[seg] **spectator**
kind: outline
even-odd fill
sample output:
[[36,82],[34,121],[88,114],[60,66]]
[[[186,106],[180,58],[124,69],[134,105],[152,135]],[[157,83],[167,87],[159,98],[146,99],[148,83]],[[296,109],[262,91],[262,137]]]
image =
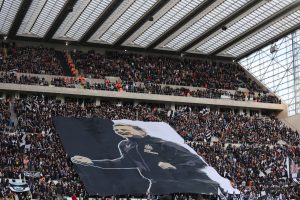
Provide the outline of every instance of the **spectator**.
[[62,75],[63,71],[59,61],[56,57],[54,49],[43,48],[41,47],[37,48],[31,47],[15,47],[8,49],[8,56],[0,66],[0,71],[15,71],[24,73],[41,74],[45,74]]
[[[24,99],[16,100],[13,104],[18,120],[15,127],[9,127],[10,109],[11,102],[1,102],[2,113],[1,122],[0,147],[1,161],[0,159],[1,190],[2,196],[10,195],[7,178],[14,178],[23,177],[25,170],[40,172],[41,177],[37,179],[31,177],[28,181],[31,191],[32,198],[43,199],[52,199],[59,195],[71,197],[73,195],[86,197],[87,194],[79,177],[73,169],[69,158],[64,151],[58,136],[55,131],[52,120],[54,116],[79,117],[98,117],[106,119],[125,119],[149,121],[164,121],[170,124],[185,140],[200,155],[222,175],[232,181],[235,187],[239,188],[245,197],[257,198],[263,191],[272,198],[281,196],[287,199],[299,199],[299,186],[289,178],[285,169],[285,159],[289,157],[299,164],[300,159],[299,133],[284,126],[279,120],[272,117],[245,116],[228,112],[211,112],[206,109],[198,108],[183,107],[174,112],[168,109],[151,104],[141,104],[134,106],[130,104],[119,105],[112,102],[101,102],[101,106],[96,106],[92,103],[86,103],[84,107],[73,101],[68,100],[63,104],[48,97],[30,96]],[[279,142],[284,141],[284,145]]]

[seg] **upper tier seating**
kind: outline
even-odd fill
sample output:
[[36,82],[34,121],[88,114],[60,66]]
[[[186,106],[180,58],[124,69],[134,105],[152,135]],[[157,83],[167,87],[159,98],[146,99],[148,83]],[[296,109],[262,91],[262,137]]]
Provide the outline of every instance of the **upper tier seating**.
[[54,49],[43,48],[25,47],[16,47],[12,48],[8,48],[7,57],[2,56],[3,61],[0,61],[0,71],[15,71],[25,73],[42,74],[63,75],[63,70],[58,59],[56,57]]
[[[223,95],[230,99],[243,101],[248,100],[260,102],[277,103],[282,103],[277,97],[261,87],[247,76],[245,72],[239,65],[219,62],[211,63],[206,61],[169,57],[131,54],[127,53],[108,52],[104,55],[99,54],[92,51],[85,53],[78,51],[72,51],[71,56],[77,68],[85,77],[97,78],[104,79],[108,77],[118,77],[121,79],[118,83],[102,84],[85,81],[84,89],[109,90],[117,91],[122,87],[122,91],[131,92],[159,94],[181,96],[187,96],[218,99]],[[7,56],[0,54],[0,82],[48,86],[53,84],[57,87],[75,87],[82,83],[79,81],[66,81],[66,78],[54,78],[52,81],[30,75],[23,75],[20,77],[15,77],[7,72],[12,72],[36,74],[41,74],[64,75],[65,69],[61,66],[61,62],[58,58],[54,49],[29,47],[12,47],[7,49]],[[187,86],[201,87],[201,89],[190,90]],[[232,90],[231,93],[226,90]]]
[[235,90],[238,88],[246,88],[252,91],[262,91],[262,88],[249,78],[247,76],[243,69],[237,65],[218,62],[210,64],[206,61],[173,58],[169,57],[131,54],[114,52],[107,52],[107,55],[102,55],[91,51],[88,53],[82,53],[78,51],[72,53],[72,58],[76,67],[80,69],[85,74],[93,78],[100,78],[102,79],[107,76],[111,76],[120,77],[122,81],[141,82],[150,82],[163,84],[200,87],[209,88]]

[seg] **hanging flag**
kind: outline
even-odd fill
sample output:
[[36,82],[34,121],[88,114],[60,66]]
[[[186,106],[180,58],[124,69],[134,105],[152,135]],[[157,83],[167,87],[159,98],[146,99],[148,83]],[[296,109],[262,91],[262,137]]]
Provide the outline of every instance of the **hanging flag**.
[[288,157],[285,158],[286,169],[288,177],[289,179],[290,177],[290,163],[289,165],[290,158]]
[[208,142],[210,141],[212,136],[212,132],[209,130],[208,129],[206,133],[205,134],[207,143]]
[[218,190],[218,200],[227,200],[227,198],[222,192],[219,187]]
[[288,178],[292,178],[293,179],[295,183],[299,184],[300,182],[300,169],[299,165],[294,162],[294,160],[289,157],[286,157],[285,161],[287,174],[288,174]]

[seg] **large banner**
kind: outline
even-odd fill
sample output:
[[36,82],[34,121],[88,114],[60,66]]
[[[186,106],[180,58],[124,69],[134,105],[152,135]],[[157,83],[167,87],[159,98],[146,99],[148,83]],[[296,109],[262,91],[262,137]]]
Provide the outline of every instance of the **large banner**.
[[184,143],[184,140],[168,124],[160,122],[148,122],[125,120],[118,120],[114,121],[92,118],[94,119],[81,119],[58,117],[55,120],[55,125],[65,149],[70,156],[75,168],[83,181],[87,190],[90,195],[111,195],[134,194],[167,194],[180,192],[185,193],[212,193],[217,194],[219,186],[224,192],[233,193],[239,193],[239,191],[232,188],[230,181],[222,177],[199,156],[194,150]]
[[9,179],[9,187],[11,191],[19,193],[26,192],[30,191],[30,189],[26,181],[25,181],[21,179]]

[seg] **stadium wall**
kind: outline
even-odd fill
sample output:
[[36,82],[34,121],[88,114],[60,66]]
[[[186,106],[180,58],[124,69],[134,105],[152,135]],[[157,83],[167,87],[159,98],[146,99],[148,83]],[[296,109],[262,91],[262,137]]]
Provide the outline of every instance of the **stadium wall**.
[[290,127],[295,130],[297,130],[300,134],[300,114],[296,114],[296,115],[291,116],[281,119],[283,123],[284,122],[288,127]]
[[248,101],[237,101],[221,99],[212,99],[192,97],[178,96],[163,95],[140,93],[121,92],[113,91],[90,90],[78,88],[74,88],[50,87],[35,85],[14,84],[8,83],[2,83],[0,86],[0,90],[5,91],[10,91],[32,93],[45,93],[59,95],[63,95],[87,97],[111,98],[120,99],[126,100],[127,99],[131,99],[147,101],[163,103],[176,103],[183,104],[204,105],[208,105],[224,107],[241,108],[248,108],[269,110],[273,110],[281,113],[285,111],[287,107],[283,104],[262,103],[258,102]]
[[[16,72],[12,72],[17,76],[15,77],[20,78],[22,75],[32,77],[37,77],[41,79],[43,79],[42,78],[50,83],[54,78],[72,78],[74,79],[76,77],[60,76],[56,75],[40,74],[22,73]],[[86,78],[84,79],[90,83],[90,84],[99,83],[105,83],[105,80],[106,79],[110,80],[110,82],[121,81],[120,77],[117,77],[107,76],[103,78],[106,78],[104,79],[100,79]],[[181,88],[189,89],[190,91],[205,90],[207,89],[203,87],[183,86],[179,85],[159,84],[161,87],[165,87],[167,86],[174,89]],[[221,90],[230,94],[234,94],[236,92],[235,90],[231,90],[221,89]],[[239,88],[238,91],[245,92],[249,93],[249,90],[245,88]],[[144,83],[142,82],[136,82],[137,85],[144,85]],[[259,92],[255,92],[255,96],[257,96]],[[1,73],[5,73],[7,72],[1,71],[0,72]]]

